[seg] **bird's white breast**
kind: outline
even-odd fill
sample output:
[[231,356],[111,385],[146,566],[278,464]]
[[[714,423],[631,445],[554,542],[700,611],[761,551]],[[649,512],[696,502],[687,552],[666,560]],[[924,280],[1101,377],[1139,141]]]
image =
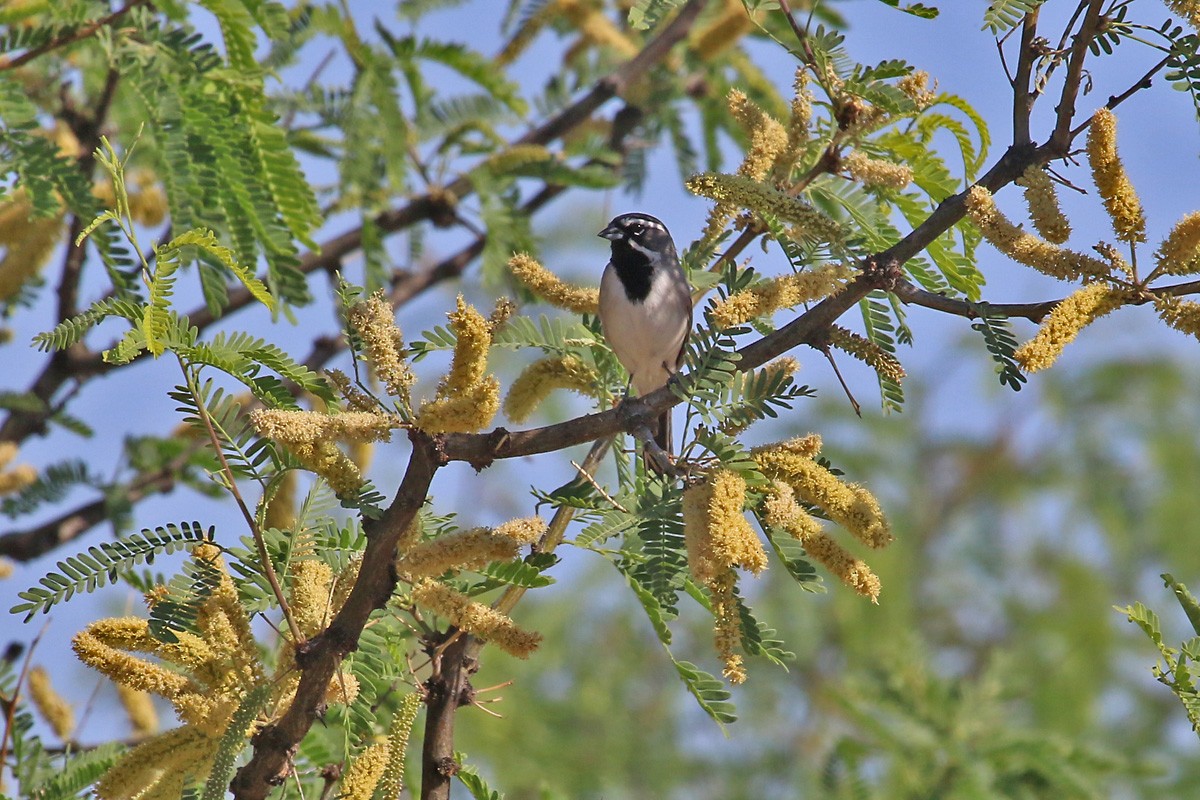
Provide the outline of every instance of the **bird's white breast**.
[[603,273],[600,290],[600,315],[605,337],[620,361],[631,374],[633,386],[638,395],[643,395],[662,387],[676,370],[676,360],[691,325],[690,297],[687,302],[688,314],[682,320],[679,311],[682,297],[686,296],[686,288],[673,284],[665,270],[657,270],[652,280],[649,293],[641,303],[634,303],[628,297],[614,268],[610,263]]

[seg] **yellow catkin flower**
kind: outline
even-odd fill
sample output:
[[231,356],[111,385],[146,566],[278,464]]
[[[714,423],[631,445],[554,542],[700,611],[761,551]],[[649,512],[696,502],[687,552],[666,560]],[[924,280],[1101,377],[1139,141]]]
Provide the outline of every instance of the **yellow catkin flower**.
[[488,325],[494,336],[496,332],[505,327],[508,322],[518,311],[518,307],[514,300],[506,296],[502,296],[496,299],[493,309],[488,319]]
[[796,70],[793,85],[793,98],[791,102],[789,119],[787,127],[788,141],[784,156],[779,161],[789,167],[799,160],[807,145],[812,118],[813,95],[808,88],[809,79],[806,67],[801,67]]
[[781,442],[757,447],[752,449],[752,455],[761,453],[774,452],[786,453],[810,459],[815,458],[821,451],[823,444],[820,434],[809,434],[796,437]]
[[1164,0],[1165,3],[1172,12],[1182,17],[1195,29],[1200,33],[1200,1],[1196,0]]
[[295,498],[297,483],[297,478],[295,470],[288,470],[280,480],[274,495],[267,505],[264,517],[264,525],[267,529],[290,530],[295,522]]
[[788,135],[782,124],[773,118],[755,104],[741,90],[733,89],[728,96],[728,104],[731,114],[739,123],[749,137],[749,144],[737,174],[756,182],[762,180],[770,171],[776,160],[787,149]]
[[285,409],[256,409],[250,413],[250,422],[259,434],[275,440],[287,446],[334,440],[357,442],[389,441],[392,429],[398,424],[398,419],[389,415],[364,411],[347,411],[336,414],[326,414],[321,412]]
[[848,267],[839,264],[826,266],[813,270],[777,277],[735,293],[726,298],[714,301],[708,313],[718,328],[734,327],[784,308],[791,308],[802,303],[818,300],[837,293],[853,273]]
[[522,630],[511,618],[481,603],[475,602],[465,595],[450,587],[427,578],[413,587],[413,598],[420,605],[449,620],[457,627],[492,643],[511,655],[525,659],[536,649],[542,638],[539,633]]
[[1122,305],[1124,298],[1123,294],[1104,283],[1097,282],[1087,285],[1061,301],[1046,318],[1034,338],[1014,351],[1014,359],[1026,372],[1035,372],[1051,366],[1067,345],[1074,340],[1083,328]]
[[733,684],[743,684],[747,676],[744,668],[742,656],[737,652],[742,646],[742,635],[741,620],[735,593],[736,577],[732,570],[727,570],[710,585],[714,618],[714,647],[723,664],[723,676]]
[[573,354],[542,359],[527,366],[513,382],[504,402],[505,415],[513,422],[524,423],[551,392],[557,389],[567,389],[587,396],[596,394],[599,377],[594,370]]
[[865,337],[840,326],[832,325],[829,332],[830,344],[872,367],[880,376],[897,383],[905,378],[906,372],[896,357]]
[[1181,332],[1194,337],[1200,340],[1200,303],[1178,299],[1174,297],[1164,296],[1155,298],[1155,305],[1161,318],[1171,327]]
[[625,58],[633,58],[640,50],[639,44],[624,33],[596,5],[580,0],[554,0],[551,5],[556,12],[566,17],[581,34],[582,40],[592,45],[610,49]]
[[28,678],[29,693],[35,707],[41,716],[61,740],[69,741],[76,725],[73,708],[53,687],[48,673],[43,667],[38,666],[29,671]]
[[711,587],[725,572],[736,566],[757,574],[767,567],[767,557],[760,540],[744,515],[746,483],[737,473],[722,468],[709,473],[705,480],[686,489],[683,495],[683,517],[689,569],[698,582]]
[[1071,230],[1069,222],[1062,212],[1053,182],[1049,174],[1042,168],[1036,165],[1030,165],[1016,183],[1024,188],[1024,195],[1029,211],[1030,218],[1036,230],[1051,244],[1063,244],[1068,240]]
[[150,694],[130,687],[120,682],[115,685],[121,705],[125,710],[133,732],[134,738],[139,740],[155,734],[159,729],[159,719]]
[[363,484],[363,476],[355,463],[332,442],[328,441],[301,444],[287,447],[303,466],[326,480],[335,493],[340,496],[355,494]]
[[865,544],[874,548],[883,547],[893,540],[890,528],[876,499],[864,487],[844,482],[810,457],[782,447],[769,447],[752,451],[752,456],[764,474],[770,479],[782,481],[790,485],[800,499],[823,509],[833,521],[840,525]]
[[798,503],[793,488],[783,481],[774,480],[766,493],[762,506],[763,519],[768,525],[785,530],[796,539],[803,541],[822,532],[822,525]]
[[743,208],[757,213],[774,217],[783,222],[795,223],[797,234],[813,241],[831,243],[841,242],[845,237],[840,225],[805,201],[746,176],[714,173],[703,173],[690,177],[686,182],[687,188],[695,194],[706,197],[733,208]]
[[826,534],[822,532],[808,537],[803,542],[806,553],[852,590],[876,603],[881,590],[881,582],[866,563],[859,559],[855,558]]
[[19,451],[18,446],[11,442],[2,442],[0,446],[0,496],[20,491],[33,483],[37,480],[37,470],[32,465],[20,464],[8,469],[8,465],[15,459]]
[[382,775],[389,758],[389,743],[381,742],[365,749],[352,761],[342,778],[339,799],[344,800],[370,800]]
[[326,691],[325,702],[332,705],[350,705],[356,698],[360,690],[359,680],[349,671],[339,669],[331,679]]
[[1049,243],[1034,235],[1026,232],[1009,221],[997,207],[990,192],[980,186],[970,188],[966,201],[966,211],[987,241],[1009,257],[1044,274],[1063,280],[1074,280],[1087,276],[1106,276],[1109,272],[1109,265],[1102,261]]
[[135,221],[142,225],[150,227],[160,225],[164,220],[168,211],[168,201],[164,189],[154,173],[146,170],[136,170],[128,177],[128,197],[130,214]]
[[491,331],[486,319],[460,295],[457,300],[457,310],[449,314],[450,328],[457,338],[450,370],[439,388],[439,396],[454,396],[478,384],[485,374],[488,354],[491,344]]
[[346,374],[336,369],[331,369],[326,372],[327,379],[341,395],[351,410],[367,412],[375,411],[378,407],[376,401],[356,386]]
[[529,165],[547,162],[555,160],[555,155],[543,145],[533,144],[517,144],[489,155],[479,167],[495,175],[502,175]]
[[347,321],[363,344],[364,353],[374,372],[387,388],[390,394],[407,402],[415,377],[404,359],[404,347],[402,334],[395,322],[392,306],[381,290],[356,303],[347,310]]
[[[333,591],[330,601],[330,609],[329,613],[331,617],[340,611],[354,586],[361,566],[361,554],[356,554],[349,560],[336,577]],[[404,552],[406,546],[398,545],[399,552]]]
[[1087,139],[1087,152],[1094,182],[1112,221],[1117,238],[1130,243],[1146,241],[1146,222],[1140,201],[1130,181],[1117,152],[1116,141],[1116,118],[1108,108],[1102,106],[1093,116]]
[[293,618],[304,637],[311,637],[324,628],[328,620],[333,575],[331,566],[324,561],[313,559],[299,561],[292,565],[290,582],[291,598],[290,603]]
[[416,421],[416,426],[430,433],[476,432],[489,425],[501,406],[499,381],[493,376],[488,376],[479,383],[459,396],[440,399],[422,405]]
[[116,619],[103,619],[92,623],[73,638],[73,650],[82,662],[107,676],[115,682],[138,690],[150,692],[172,700],[199,689],[198,685],[184,675],[167,669],[157,664],[130,655],[125,649],[150,650],[153,646],[153,639],[149,635],[146,620],[128,617]]
[[537,296],[554,306],[580,314],[598,314],[599,298],[598,289],[573,286],[564,282],[530,256],[522,253],[513,255],[509,260],[508,267],[513,276]]
[[219,742],[189,726],[181,726],[149,739],[130,750],[102,776],[96,786],[96,793],[103,800],[142,800],[161,797],[181,796],[186,778],[206,775]]
[[0,247],[5,248],[4,256],[0,260],[0,301],[15,296],[26,283],[37,274],[49,259],[62,234],[63,228],[63,217],[61,213],[48,217],[34,217],[32,206],[28,200],[23,189],[17,189],[6,202],[0,203]]
[[10,578],[14,573],[14,566],[8,559],[0,558],[0,580]]
[[754,28],[754,24],[741,0],[724,0],[717,12],[702,25],[694,29],[689,37],[690,46],[701,62],[709,62],[721,55],[729,48],[737,44],[740,39]]
[[377,786],[380,798],[398,798],[404,787],[403,781],[405,768],[405,758],[412,728],[421,703],[421,694],[411,693],[404,696],[399,707],[393,716],[388,737],[388,759]]
[[505,561],[515,559],[518,554],[518,543],[510,538],[496,535],[492,530],[482,527],[450,533],[415,545],[396,563],[396,573],[414,578],[423,577],[437,577],[449,571],[462,569],[477,570],[494,561]]
[[1176,275],[1192,274],[1200,271],[1200,212],[1191,212],[1177,222],[1166,239],[1162,243],[1155,254],[1158,264],[1157,269],[1165,274]]
[[842,166],[851,177],[867,186],[894,189],[901,189],[909,185],[914,177],[910,167],[879,159],[872,158],[861,152],[854,152],[842,159]]
[[929,83],[929,76],[927,72],[917,70],[903,77],[897,83],[897,88],[914,102],[918,110],[923,110],[929,107],[936,99],[936,87],[930,88]]

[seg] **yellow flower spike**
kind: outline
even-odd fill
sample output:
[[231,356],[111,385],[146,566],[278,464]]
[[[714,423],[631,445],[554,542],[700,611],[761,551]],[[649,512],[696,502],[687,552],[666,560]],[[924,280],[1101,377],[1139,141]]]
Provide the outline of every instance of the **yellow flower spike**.
[[1200,211],[1189,213],[1177,222],[1166,239],[1162,243],[1155,254],[1158,264],[1157,270],[1164,274],[1175,275],[1185,275],[1200,272]]
[[1132,266],[1117,249],[1112,243],[1101,242],[1093,247],[1109,263],[1112,274],[1121,273],[1132,281],[1134,277]]
[[701,62],[708,62],[719,56],[731,47],[754,28],[754,23],[741,0],[724,0],[718,12],[701,26],[693,30],[689,37],[690,47]]
[[325,627],[328,620],[333,574],[330,565],[320,560],[313,559],[296,562],[292,565],[290,585],[291,595],[290,603],[293,618],[304,637],[312,637]]
[[774,452],[786,453],[810,459],[815,458],[821,451],[823,444],[820,434],[808,434],[804,436],[796,437],[777,443],[752,448],[752,455]]
[[584,41],[592,45],[611,49],[624,58],[631,58],[637,55],[640,50],[638,43],[623,33],[597,6],[577,0],[554,0],[551,5],[556,12],[566,17],[580,33]]
[[1049,174],[1042,168],[1036,165],[1030,165],[1016,183],[1024,188],[1024,197],[1029,210],[1029,216],[1036,230],[1051,244],[1064,244],[1068,239],[1071,232],[1070,224],[1062,212],[1054,183]]
[[326,376],[329,381],[343,398],[349,408],[354,411],[373,412],[378,410],[378,404],[370,396],[353,384],[350,378],[340,370],[331,369],[326,371]]
[[840,580],[846,586],[877,604],[881,588],[880,581],[867,564],[859,559],[855,558],[826,534],[822,532],[808,537],[802,540],[806,553]]
[[0,207],[0,244],[6,248],[4,256],[0,260],[0,301],[15,296],[24,285],[37,274],[49,259],[62,234],[63,228],[63,218],[61,213],[45,218],[32,217],[32,207],[23,190],[18,188]]
[[104,800],[145,800],[149,798],[178,798],[181,794],[186,778],[206,775],[219,742],[189,726],[182,726],[149,739],[126,752],[119,761],[104,774],[96,785],[97,795]]
[[362,342],[365,356],[375,374],[384,384],[390,394],[407,402],[415,377],[404,359],[404,344],[400,328],[396,325],[392,306],[380,289],[370,296],[353,304],[346,312],[348,325],[352,328]]
[[757,574],[767,567],[767,557],[760,540],[744,515],[746,483],[737,473],[724,469],[716,469],[702,482],[685,489],[683,496],[683,517],[689,569],[698,582],[709,587],[730,569],[736,566]]
[[504,410],[507,417],[515,423],[524,423],[551,392],[557,389],[567,389],[589,397],[596,394],[599,377],[595,371],[576,356],[568,355],[541,359],[527,366],[513,382],[504,403]]
[[731,175],[715,173],[703,173],[690,177],[684,184],[693,193],[714,200],[731,208],[745,208],[751,211],[777,218],[781,221],[795,223],[800,235],[818,242],[833,243],[844,241],[844,232],[839,224],[803,200],[743,175]]
[[504,328],[507,323],[518,311],[518,307],[515,301],[508,297],[503,296],[496,299],[493,309],[488,319],[488,326],[494,336],[499,331]]
[[150,694],[130,687],[120,682],[115,685],[121,705],[125,710],[130,722],[134,739],[140,740],[157,733],[159,729],[159,719]]
[[481,167],[496,175],[502,175],[527,165],[547,162],[556,160],[555,154],[543,145],[533,144],[518,144],[492,153],[482,162]]
[[830,344],[870,366],[882,377],[898,383],[906,377],[906,372],[896,357],[865,337],[840,326],[834,325],[829,329]]
[[10,578],[14,573],[14,567],[12,562],[6,559],[0,558],[0,580]]
[[842,159],[842,166],[852,178],[869,187],[901,189],[909,185],[914,178],[910,167],[879,159],[872,158],[860,152],[854,152]]
[[[342,608],[357,579],[361,564],[361,554],[355,554],[348,562],[337,576],[330,602],[330,616],[336,615]],[[398,547],[398,552],[405,552],[405,547]]]
[[1075,280],[1087,276],[1095,277],[1108,275],[1111,267],[1103,261],[1051,244],[1032,234],[1026,232],[1007,219],[997,207],[990,192],[981,186],[973,186],[968,193],[966,204],[967,212],[986,240],[1003,253],[1018,262],[1061,280]]
[[392,718],[388,740],[389,751],[388,760],[377,786],[380,798],[398,798],[404,787],[403,783],[406,755],[411,731],[421,704],[421,696],[415,692],[405,695]]
[[325,702],[330,705],[350,705],[356,698],[360,690],[359,680],[350,672],[346,670],[338,670],[331,679],[327,688]]
[[239,601],[237,591],[217,547],[211,544],[205,544],[193,549],[193,560],[204,560],[221,573],[221,579],[197,614],[197,626],[203,633],[206,641],[218,648],[221,662],[217,670],[217,685],[235,685],[246,691],[264,680],[257,645],[251,630],[249,617]]
[[723,664],[723,676],[733,684],[743,684],[747,678],[742,657],[737,651],[742,647],[741,621],[734,589],[736,585],[736,574],[731,570],[726,570],[710,587],[714,617],[714,647]]
[[365,442],[390,441],[392,431],[400,422],[392,415],[363,411],[347,411],[336,414],[326,414],[321,412],[283,409],[256,409],[250,413],[250,422],[259,434],[275,440],[288,447],[340,440],[350,442]]
[[540,634],[523,630],[509,617],[481,603],[476,602],[460,592],[426,577],[413,587],[413,598],[418,604],[451,621],[455,626],[490,642],[511,655],[525,659],[537,648],[542,638]]
[[734,327],[784,308],[791,308],[802,303],[818,300],[836,293],[842,289],[853,273],[846,266],[838,264],[798,273],[794,273],[771,279],[714,302],[709,313],[715,325],[720,328]]
[[1165,3],[1172,12],[1182,17],[1196,30],[1200,32],[1200,2],[1197,0],[1164,0]]
[[488,353],[491,345],[492,331],[488,321],[460,295],[457,301],[457,309],[449,314],[451,329],[457,337],[449,372],[439,384],[435,400],[422,404],[415,425],[431,433],[450,432],[474,432],[489,424],[500,406],[499,381],[493,376],[485,376]]
[[1083,328],[1122,305],[1125,299],[1123,293],[1102,282],[1097,282],[1086,286],[1067,297],[1056,306],[1046,318],[1033,339],[1016,349],[1013,359],[1027,372],[1036,372],[1051,366],[1066,346],[1076,338]]
[[812,114],[813,95],[808,88],[809,79],[806,67],[801,67],[796,70],[793,85],[793,99],[791,103],[788,130],[787,160],[791,163],[795,162],[803,151],[809,136]]
[[389,743],[383,742],[371,746],[362,751],[351,763],[342,778],[339,799],[344,800],[370,800],[389,760]]
[[924,110],[933,104],[936,99],[936,86],[930,89],[928,72],[917,70],[903,77],[897,83],[897,88],[914,102],[918,110]]
[[414,578],[427,577],[437,577],[451,570],[477,570],[494,561],[507,561],[517,557],[519,544],[511,538],[496,535],[491,529],[481,527],[452,533],[414,545],[396,564],[396,573]]
[[547,530],[547,523],[539,517],[518,518],[511,520],[501,525],[494,530],[495,535],[507,538],[519,544],[531,544],[540,540]]
[[460,396],[438,399],[423,405],[416,420],[416,426],[430,433],[475,432],[489,425],[501,406],[499,381],[493,376],[489,376]]
[[149,636],[147,621],[132,617],[113,619],[103,619],[92,623],[73,638],[73,650],[81,661],[117,682],[132,688],[157,694],[171,700],[200,689],[199,685],[183,675],[129,654],[126,650],[153,652],[159,644]]
[[749,137],[748,147],[737,174],[755,182],[760,181],[768,174],[778,158],[787,148],[788,136],[784,127],[754,103],[740,90],[734,89],[729,92],[727,100],[731,115],[737,120]]
[[1131,243],[1146,241],[1146,222],[1140,201],[1130,181],[1117,152],[1116,141],[1116,118],[1108,108],[1102,106],[1093,116],[1087,139],[1087,152],[1094,182],[1108,212],[1118,239]]
[[597,314],[599,307],[599,296],[598,289],[573,286],[564,282],[526,253],[512,255],[508,262],[508,268],[515,278],[541,299],[554,306],[580,314]]
[[76,723],[73,708],[53,687],[49,675],[43,667],[38,666],[29,671],[28,678],[28,687],[30,696],[35,707],[60,740],[70,741]]
[[823,509],[832,520],[844,528],[865,544],[873,548],[883,547],[893,540],[889,526],[876,499],[864,487],[843,482],[831,472],[811,458],[781,447],[769,447],[752,451],[752,456],[767,478],[788,483],[800,499]]
[[264,525],[267,529],[290,530],[295,522],[295,498],[297,483],[296,470],[290,470],[285,473],[276,489],[275,493],[267,505],[264,517]]
[[1157,297],[1154,302],[1160,317],[1171,327],[1181,332],[1194,337],[1200,340],[1200,303],[1178,299],[1173,297]]

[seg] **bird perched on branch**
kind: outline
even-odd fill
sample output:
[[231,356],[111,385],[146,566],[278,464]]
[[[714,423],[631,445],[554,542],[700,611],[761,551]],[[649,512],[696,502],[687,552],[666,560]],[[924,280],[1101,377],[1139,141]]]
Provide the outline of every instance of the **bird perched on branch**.
[[[605,337],[620,362],[630,374],[633,390],[641,397],[663,387],[682,364],[685,346],[692,324],[692,304],[689,284],[682,268],[670,233],[661,221],[647,214],[629,213],[615,217],[598,235],[611,241],[611,258],[603,274],[600,287],[599,315]],[[669,410],[659,419],[654,440],[669,456],[672,452],[671,415]]]

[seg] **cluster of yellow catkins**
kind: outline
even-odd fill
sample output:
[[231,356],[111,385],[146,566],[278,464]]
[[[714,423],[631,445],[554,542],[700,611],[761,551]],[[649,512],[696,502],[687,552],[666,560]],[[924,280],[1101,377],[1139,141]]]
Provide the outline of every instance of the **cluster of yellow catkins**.
[[[1034,337],[1015,351],[1014,360],[1028,373],[1048,368],[1088,324],[1128,303],[1142,300],[1148,292],[1161,318],[1171,327],[1200,339],[1200,304],[1146,288],[1153,279],[1163,275],[1192,275],[1200,273],[1200,212],[1192,212],[1180,219],[1155,251],[1155,268],[1144,278],[1130,287],[1134,274],[1130,264],[1111,243],[1103,242],[1094,248],[1105,258],[1099,259],[1060,246],[1069,238],[1070,226],[1060,208],[1051,177],[1039,166],[1030,166],[1017,182],[1023,187],[1031,221],[1040,236],[1027,232],[1007,218],[997,206],[990,192],[980,186],[971,187],[966,198],[966,211],[988,242],[1014,260],[1063,281],[1083,280],[1085,285],[1057,304],[1044,320]],[[1116,117],[1104,106],[1095,113],[1089,126],[1086,150],[1093,182],[1108,214],[1116,238],[1132,249],[1147,239],[1143,207],[1119,157],[1116,140]]]
[[[265,676],[247,615],[216,545],[203,543],[193,550],[191,559],[220,574],[216,587],[200,607],[196,619],[197,634],[178,630],[176,642],[164,642],[151,635],[147,620],[133,617],[97,620],[74,637],[73,649],[81,661],[109,677],[117,685],[138,737],[145,737],[98,780],[97,795],[105,800],[175,800],[189,781],[206,777],[224,734],[241,702],[254,690],[269,685],[271,694],[266,714],[289,703],[298,680],[290,654],[296,643],[288,641],[289,653],[282,659],[274,677]],[[290,582],[292,611],[305,636],[315,633],[346,598],[356,563],[335,581],[324,562],[302,561],[294,566]],[[162,696],[174,706],[182,726],[154,735],[158,723],[146,693]],[[349,673],[333,676],[326,699],[330,703],[349,703],[357,693],[357,684]],[[161,598],[161,592],[146,597],[151,606]],[[135,652],[154,656],[158,661],[137,657]]]
[[495,327],[491,322],[459,295],[456,311],[449,313],[450,327],[456,338],[450,370],[439,384],[435,398],[423,404],[416,416],[415,426],[431,433],[458,432],[468,433],[478,431],[489,424],[500,407],[500,392],[499,381],[495,376],[486,374],[489,352]]
[[18,446],[12,442],[2,442],[0,446],[0,496],[15,493],[34,483],[37,479],[37,471],[31,464],[20,464],[9,467],[10,463],[15,459],[19,451]]
[[[819,437],[812,435],[754,449],[752,459],[771,483],[760,505],[762,522],[796,537],[810,556],[855,591],[877,603],[881,583],[868,566],[834,541],[801,503],[817,507],[866,546],[880,549],[894,539],[877,501],[863,486],[844,482],[816,461],[821,445]],[[683,498],[683,514],[689,569],[693,577],[710,591],[715,619],[714,634],[716,650],[724,664],[723,675],[733,683],[742,683],[747,676],[738,650],[742,642],[735,569],[740,568],[757,574],[768,566],[763,544],[745,516],[747,485],[743,478],[727,468],[710,472],[703,481],[686,488]]]
[[413,585],[412,597],[415,603],[447,619],[457,628],[477,636],[520,658],[527,658],[542,640],[540,634],[523,630],[506,615],[472,599],[436,579],[447,573],[462,570],[477,570],[495,561],[508,561],[517,558],[520,547],[538,542],[546,531],[546,523],[538,517],[514,519],[494,529],[482,527],[457,531],[428,540],[402,543],[396,565],[396,573]]

